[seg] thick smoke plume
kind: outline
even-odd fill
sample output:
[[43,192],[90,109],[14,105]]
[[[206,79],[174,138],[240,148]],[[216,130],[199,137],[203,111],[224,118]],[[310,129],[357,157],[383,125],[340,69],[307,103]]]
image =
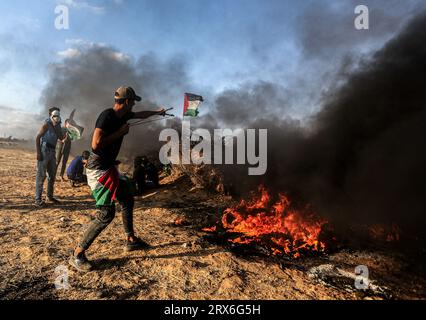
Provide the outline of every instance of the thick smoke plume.
[[[148,54],[141,57],[136,61],[119,52],[113,48],[99,45],[90,45],[79,48],[76,55],[66,58],[63,62],[50,65],[49,70],[49,82],[43,91],[41,101],[45,108],[45,115],[50,106],[59,106],[64,121],[73,109],[77,109],[75,120],[85,128],[84,139],[73,145],[73,152],[78,153],[85,149],[90,148],[90,141],[97,118],[102,111],[113,106],[114,102],[114,90],[122,85],[132,86],[143,99],[140,105],[134,107],[135,111],[146,110],[156,110],[163,106],[169,106],[179,100],[183,100],[183,91],[190,87],[184,59],[180,57],[176,57],[167,61],[160,61],[153,55]],[[126,138],[122,149],[124,154],[144,153],[158,147],[159,130],[165,125],[169,126],[173,124],[171,120],[134,127]]]
[[[311,203],[324,215],[337,225],[349,225],[353,223],[396,223],[420,236],[426,231],[425,201],[426,197],[426,150],[425,146],[426,128],[426,35],[426,14],[422,14],[410,22],[403,31],[367,60],[360,63],[359,68],[347,78],[345,83],[323,99],[323,108],[311,121],[309,128],[303,127],[297,122],[279,120],[275,117],[258,118],[249,125],[255,128],[268,128],[268,171],[262,182],[277,191],[285,191],[293,195],[295,199],[302,199]],[[259,178],[246,178],[243,184],[241,176],[247,172],[241,169],[241,175],[233,176],[228,172],[226,176],[241,189],[251,189],[259,182]],[[217,109],[240,110],[245,101],[240,101],[240,107],[229,102],[226,93],[216,99]],[[251,90],[255,97],[252,101],[264,101],[272,95]],[[245,112],[256,115],[255,108],[250,108]],[[233,116],[221,121],[233,120]]]
[[[264,177],[247,177],[247,167],[221,166],[229,183],[235,192],[242,194],[262,183],[275,191],[286,192],[296,201],[311,203],[319,213],[339,227],[360,223],[398,223],[403,229],[422,236],[426,230],[425,200],[426,196],[426,150],[424,145],[426,131],[426,13],[413,20],[393,39],[371,57],[359,63],[357,69],[349,74],[343,84],[327,92],[323,99],[321,111],[306,125],[285,116],[291,105],[291,88],[284,89],[280,84],[263,82],[245,85],[238,89],[227,90],[216,96],[208,114],[192,122],[195,128],[268,128],[268,171]],[[51,79],[44,92],[42,101],[46,106],[59,105],[65,112],[77,107],[79,120],[90,132],[100,111],[112,105],[113,89],[123,84],[130,84],[145,97],[145,107],[157,107],[152,101],[163,104],[179,102],[183,93],[193,89],[186,72],[186,64],[182,58],[160,63],[154,56],[144,56],[136,63],[110,48],[97,46],[82,51],[78,57],[66,59],[63,63],[51,66]],[[143,126],[126,138],[124,148],[136,153],[158,146],[158,133],[162,126]],[[166,125],[179,127],[179,120]],[[205,96],[209,94],[195,90]]]

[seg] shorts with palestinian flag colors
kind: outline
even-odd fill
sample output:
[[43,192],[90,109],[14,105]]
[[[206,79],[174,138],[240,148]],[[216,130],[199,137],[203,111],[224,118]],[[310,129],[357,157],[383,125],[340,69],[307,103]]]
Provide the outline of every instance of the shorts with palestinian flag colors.
[[87,168],[86,171],[88,183],[92,191],[92,194],[95,199],[97,207],[106,206],[111,206],[114,204],[114,200],[116,200],[119,193],[129,196],[134,196],[134,188],[129,178],[119,173],[119,172],[116,166],[112,166],[105,170],[103,169],[90,168],[92,169]]

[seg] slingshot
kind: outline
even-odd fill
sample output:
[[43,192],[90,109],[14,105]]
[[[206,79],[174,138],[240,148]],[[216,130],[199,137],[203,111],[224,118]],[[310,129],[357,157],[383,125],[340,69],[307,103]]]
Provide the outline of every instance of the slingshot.
[[167,111],[169,111],[173,109],[173,107],[165,110],[165,114],[164,114],[163,118],[154,119],[150,120],[141,119],[130,124],[128,125],[131,127],[135,126],[152,122],[168,119],[175,117],[175,115],[167,113]]

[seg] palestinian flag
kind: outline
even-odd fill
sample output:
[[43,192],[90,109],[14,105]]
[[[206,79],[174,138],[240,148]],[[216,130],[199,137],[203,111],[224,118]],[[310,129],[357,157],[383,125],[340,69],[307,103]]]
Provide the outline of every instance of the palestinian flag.
[[199,112],[198,109],[199,105],[204,101],[202,96],[197,95],[189,93],[185,93],[184,102],[184,116],[188,116],[195,117],[197,116]]
[[118,170],[114,165],[107,170],[95,169],[86,169],[88,183],[92,191],[92,194],[95,199],[97,207],[104,206],[111,206],[116,198],[118,189],[120,186],[120,192],[134,194],[134,189],[131,184],[130,179],[125,176],[120,174]]
[[72,120],[68,120],[68,121],[66,124],[66,128],[69,136],[72,141],[75,141],[81,139],[84,129],[83,127],[79,126]]
[[66,123],[65,126],[67,130],[69,138],[70,136],[71,141],[73,141],[81,139],[84,129],[84,128],[80,126],[74,121],[74,117],[76,110],[75,108],[71,113],[69,117],[65,122]]

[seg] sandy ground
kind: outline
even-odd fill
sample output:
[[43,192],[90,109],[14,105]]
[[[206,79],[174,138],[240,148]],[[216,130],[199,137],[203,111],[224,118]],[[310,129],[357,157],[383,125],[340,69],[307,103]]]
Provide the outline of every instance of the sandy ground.
[[[426,297],[424,276],[402,257],[377,251],[342,250],[326,256],[301,259],[296,261],[267,257],[236,254],[226,246],[207,241],[201,229],[212,224],[217,218],[220,207],[225,207],[232,199],[194,188],[186,177],[175,174],[162,180],[164,186],[157,190],[148,191],[145,195],[137,197],[134,215],[135,225],[138,235],[154,246],[151,250],[141,252],[125,253],[120,213],[93,245],[87,255],[95,263],[95,270],[84,275],[69,268],[67,262],[71,251],[95,211],[94,203],[88,187],[73,188],[66,182],[56,182],[55,194],[63,203],[40,208],[33,206],[35,186],[35,152],[12,147],[0,147],[0,299],[230,299],[422,299]],[[354,268],[362,264],[369,268],[370,286],[369,290],[357,290],[354,286]],[[56,287],[60,279],[68,278],[68,286]],[[179,218],[186,222],[179,226],[174,223]]]

